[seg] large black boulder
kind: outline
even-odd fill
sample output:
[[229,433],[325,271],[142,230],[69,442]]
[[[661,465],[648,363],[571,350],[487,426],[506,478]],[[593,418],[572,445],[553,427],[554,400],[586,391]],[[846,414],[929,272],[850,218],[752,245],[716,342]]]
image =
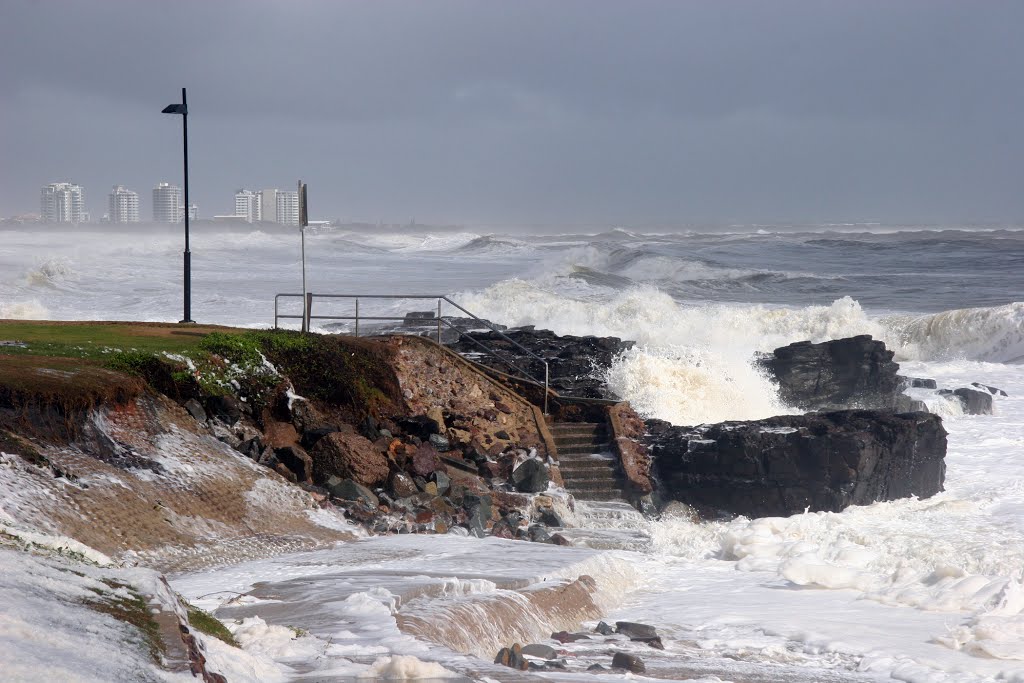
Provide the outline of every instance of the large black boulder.
[[847,507],[912,496],[929,497],[942,490],[945,470],[946,434],[939,416],[924,412],[896,414],[890,411],[846,410],[833,412],[775,417],[751,422],[732,422],[694,427],[676,427],[660,421],[650,421],[648,438],[663,498],[683,502],[707,511],[740,514],[752,517],[789,515],[805,511],[839,511]]
[[539,493],[544,491],[548,488],[549,476],[546,465],[536,458],[528,458],[513,471],[511,477],[511,482],[517,491],[525,493]]
[[884,342],[873,340],[869,334],[854,337],[817,343],[802,341],[777,349],[771,354],[761,358],[761,362],[773,379],[778,383],[780,398],[785,404],[805,410],[822,410],[846,408],[892,408],[901,389],[901,380],[897,373],[900,366],[893,361],[893,352],[886,349]]

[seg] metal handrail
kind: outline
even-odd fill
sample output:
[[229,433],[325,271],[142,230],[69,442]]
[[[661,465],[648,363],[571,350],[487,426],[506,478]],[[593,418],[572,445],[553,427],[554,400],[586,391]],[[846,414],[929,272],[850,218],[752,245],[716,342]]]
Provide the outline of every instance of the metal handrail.
[[[396,299],[437,300],[437,317],[413,319],[419,323],[437,323],[437,343],[442,344],[442,324],[447,326],[489,353],[509,367],[521,373],[531,382],[541,384],[540,380],[514,363],[502,357],[498,350],[490,347],[473,337],[450,320],[442,317],[442,302],[445,302],[486,327],[527,355],[543,364],[544,368],[544,414],[548,413],[548,401],[550,374],[548,361],[534,353],[506,335],[489,321],[476,315],[444,295],[351,294],[315,294],[309,291],[304,295],[300,293],[277,293],[274,298],[274,328],[278,329],[280,319],[301,319],[305,330],[309,330],[309,320],[355,320],[354,336],[359,336],[359,324],[361,320],[372,321],[405,321],[410,319],[406,316],[375,316],[359,315],[359,299]],[[316,297],[326,299],[353,299],[355,304],[355,316],[312,315],[312,301]],[[303,313],[299,315],[284,314],[279,312],[279,301],[282,297],[305,299]]]

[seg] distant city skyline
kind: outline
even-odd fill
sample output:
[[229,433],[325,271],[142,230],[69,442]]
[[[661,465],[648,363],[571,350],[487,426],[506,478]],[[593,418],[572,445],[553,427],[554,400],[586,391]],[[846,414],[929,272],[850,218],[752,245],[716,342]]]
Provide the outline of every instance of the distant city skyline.
[[159,114],[189,88],[190,196],[209,215],[232,212],[231,195],[237,188],[290,187],[298,177],[310,184],[310,209],[322,217],[474,225],[817,223],[867,221],[902,223],[1024,222],[1021,161],[1024,157],[1024,90],[1019,84],[1024,55],[1024,3],[1004,0],[976,3],[939,0],[816,2],[805,0],[629,3],[606,0],[483,2],[408,0],[286,3],[206,2],[12,2],[5,3],[0,35],[0,101],[0,216],[33,211],[40,186],[68,178],[84,187],[92,217],[104,212],[103,194],[116,183],[136,188],[144,204],[155,180],[181,182],[181,118]]

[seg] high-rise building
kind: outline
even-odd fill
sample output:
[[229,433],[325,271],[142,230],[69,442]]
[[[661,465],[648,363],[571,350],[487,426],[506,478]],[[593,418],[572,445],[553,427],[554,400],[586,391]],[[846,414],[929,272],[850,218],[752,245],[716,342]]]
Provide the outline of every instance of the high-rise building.
[[198,221],[198,207],[196,203],[192,203],[189,208],[189,221]]
[[136,223],[140,221],[139,212],[139,198],[136,192],[128,190],[124,186],[116,185],[108,196],[108,218],[111,223]]
[[299,208],[298,195],[297,191],[276,191],[276,222],[285,225],[298,226],[299,222]]
[[244,189],[239,189],[235,194],[235,210],[234,215],[238,217],[243,218],[250,223],[263,220],[263,205],[261,193],[255,191]]
[[280,190],[274,189],[264,189],[260,191],[261,200],[264,214],[263,219],[266,221],[276,221],[276,217],[277,197]]
[[49,184],[41,189],[41,220],[45,222],[62,223],[77,223],[85,221],[87,216],[84,210],[84,190],[78,185],[65,182]]
[[182,222],[184,217],[181,188],[162,181],[152,190],[153,202],[153,221],[160,223],[175,223]]

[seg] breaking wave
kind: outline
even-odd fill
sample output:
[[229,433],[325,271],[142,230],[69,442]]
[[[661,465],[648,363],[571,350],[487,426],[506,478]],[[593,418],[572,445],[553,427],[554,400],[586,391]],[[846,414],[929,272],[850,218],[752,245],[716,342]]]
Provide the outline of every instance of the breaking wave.
[[1007,305],[991,307],[960,309],[916,317],[895,317],[886,321],[891,330],[894,341],[902,348],[915,348],[915,358],[923,360],[948,360],[961,359],[1008,363],[1024,363],[1024,302],[1016,302]]
[[72,279],[77,275],[70,259],[63,257],[56,257],[45,260],[26,274],[25,278],[28,285],[33,286],[54,286]]

